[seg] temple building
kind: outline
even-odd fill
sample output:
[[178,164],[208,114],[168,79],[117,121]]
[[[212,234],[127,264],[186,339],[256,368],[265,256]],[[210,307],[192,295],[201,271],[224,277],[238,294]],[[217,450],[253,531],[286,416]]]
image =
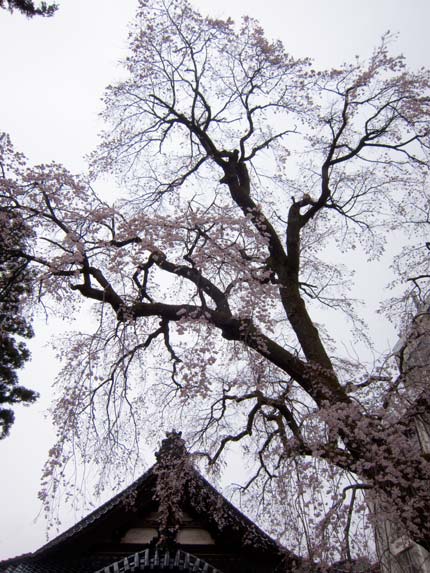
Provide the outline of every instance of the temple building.
[[278,544],[222,496],[194,467],[179,433],[171,432],[163,442],[155,464],[130,486],[65,532],[35,552],[0,562],[0,573],[121,573],[127,571],[144,572],[267,573],[291,572],[305,569],[304,561]]

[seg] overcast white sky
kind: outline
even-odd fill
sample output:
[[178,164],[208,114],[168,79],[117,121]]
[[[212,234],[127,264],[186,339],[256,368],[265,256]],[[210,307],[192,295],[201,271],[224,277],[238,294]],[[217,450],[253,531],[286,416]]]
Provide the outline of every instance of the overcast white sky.
[[[126,54],[127,25],[135,11],[137,0],[58,0],[61,8],[52,19],[26,19],[18,14],[0,13],[0,130],[10,134],[17,148],[35,162],[60,161],[73,171],[85,169],[83,156],[95,146],[100,125],[97,115],[101,108],[100,100],[105,86],[121,75],[117,62]],[[258,18],[269,36],[282,39],[291,55],[313,57],[318,67],[331,67],[352,59],[357,54],[367,57],[387,29],[400,34],[393,50],[404,54],[411,67],[429,66],[429,38],[430,0],[280,0],[193,0],[193,4],[203,12],[236,19],[245,14]],[[42,393],[42,398],[36,406],[20,410],[11,437],[0,442],[0,559],[34,550],[43,543],[45,533],[43,520],[33,523],[38,511],[37,493],[42,465],[53,438],[44,414],[49,404],[49,388],[59,367],[46,345],[50,332],[63,331],[63,325],[58,322],[47,328],[39,321],[36,326],[37,337],[32,346],[33,360],[22,377],[24,383]]]

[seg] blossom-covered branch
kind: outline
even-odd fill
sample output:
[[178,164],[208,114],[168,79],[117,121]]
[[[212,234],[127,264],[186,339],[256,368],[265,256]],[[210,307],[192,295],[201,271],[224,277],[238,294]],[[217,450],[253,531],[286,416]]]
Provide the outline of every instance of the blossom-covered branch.
[[[94,334],[82,333],[69,340],[61,382],[63,391],[54,414],[60,433],[55,453],[79,449],[106,468],[113,447],[120,450],[128,464],[140,430],[156,418],[189,423],[188,437],[213,465],[233,446],[241,443],[255,464],[247,488],[270,488],[286,510],[290,529],[279,524],[280,530],[297,531],[297,549],[307,551],[312,558],[327,559],[339,552],[349,558],[360,549],[352,544],[355,514],[365,508],[358,489],[384,514],[400,522],[409,538],[430,549],[429,459],[413,438],[412,417],[429,403],[426,377],[416,382],[412,399],[388,358],[372,366],[356,338],[369,342],[351,296],[348,271],[336,259],[345,252],[376,258],[384,252],[387,232],[425,227],[428,223],[428,196],[430,77],[428,71],[408,72],[403,59],[389,55],[386,37],[369,60],[326,72],[313,72],[308,61],[293,59],[279,42],[269,42],[256,22],[246,17],[241,24],[205,18],[184,1],[140,0],[127,62],[128,78],[107,89],[105,100],[106,131],[91,163],[92,185],[56,165],[30,167],[10,148],[4,152],[1,196],[37,233],[38,238],[24,255],[35,270],[41,297],[49,296],[67,310],[84,298],[95,303],[97,322]],[[428,294],[428,251],[424,240],[410,260],[411,247],[398,255],[399,281],[414,277],[423,298]],[[125,193],[114,205],[97,195],[97,175],[118,174]],[[356,360],[344,353],[345,331],[336,331],[320,306],[333,313],[339,311],[351,322]],[[331,534],[345,544],[341,550],[326,545]],[[332,497],[330,504],[321,493],[323,483]],[[52,459],[46,475],[58,470]],[[412,301],[408,287],[402,301]],[[298,533],[299,522],[308,533]]]

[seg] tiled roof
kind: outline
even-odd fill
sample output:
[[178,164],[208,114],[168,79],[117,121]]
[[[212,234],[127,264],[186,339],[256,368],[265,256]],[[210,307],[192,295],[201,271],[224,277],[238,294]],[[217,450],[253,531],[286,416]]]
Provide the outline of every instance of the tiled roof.
[[0,571],[3,573],[93,573],[112,562],[112,557],[107,557],[103,558],[91,556],[85,557],[80,556],[74,559],[69,557],[63,560],[57,556],[54,558],[45,557],[37,558],[31,557],[29,558],[8,560],[0,563]]
[[[284,548],[280,548],[275,541],[218,492],[198,471],[193,469],[193,486],[189,488],[190,500],[201,507],[205,507],[207,516],[216,524],[217,518],[210,515],[210,508],[217,507],[218,514],[222,514],[223,526],[229,525],[233,529],[238,532],[246,530],[246,536],[253,545],[277,551],[281,549],[283,552],[288,553]],[[79,522],[43,546],[31,555],[36,556],[44,553],[71,539],[85,529],[98,521],[111,511],[122,505],[126,505],[127,501],[135,492],[150,489],[155,478],[153,466],[127,488],[102,505]],[[0,573],[2,572],[0,563]]]

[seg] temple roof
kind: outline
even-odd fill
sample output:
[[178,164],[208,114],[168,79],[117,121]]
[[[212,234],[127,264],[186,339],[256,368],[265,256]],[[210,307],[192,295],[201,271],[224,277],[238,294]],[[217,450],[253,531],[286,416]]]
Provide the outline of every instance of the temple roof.
[[292,571],[302,562],[300,558],[283,548],[220,494],[194,467],[179,433],[173,432],[168,434],[156,456],[157,462],[131,485],[95,510],[75,525],[33,553],[1,562],[0,573],[106,573],[118,573],[124,571],[190,571],[212,573],[224,573]]

